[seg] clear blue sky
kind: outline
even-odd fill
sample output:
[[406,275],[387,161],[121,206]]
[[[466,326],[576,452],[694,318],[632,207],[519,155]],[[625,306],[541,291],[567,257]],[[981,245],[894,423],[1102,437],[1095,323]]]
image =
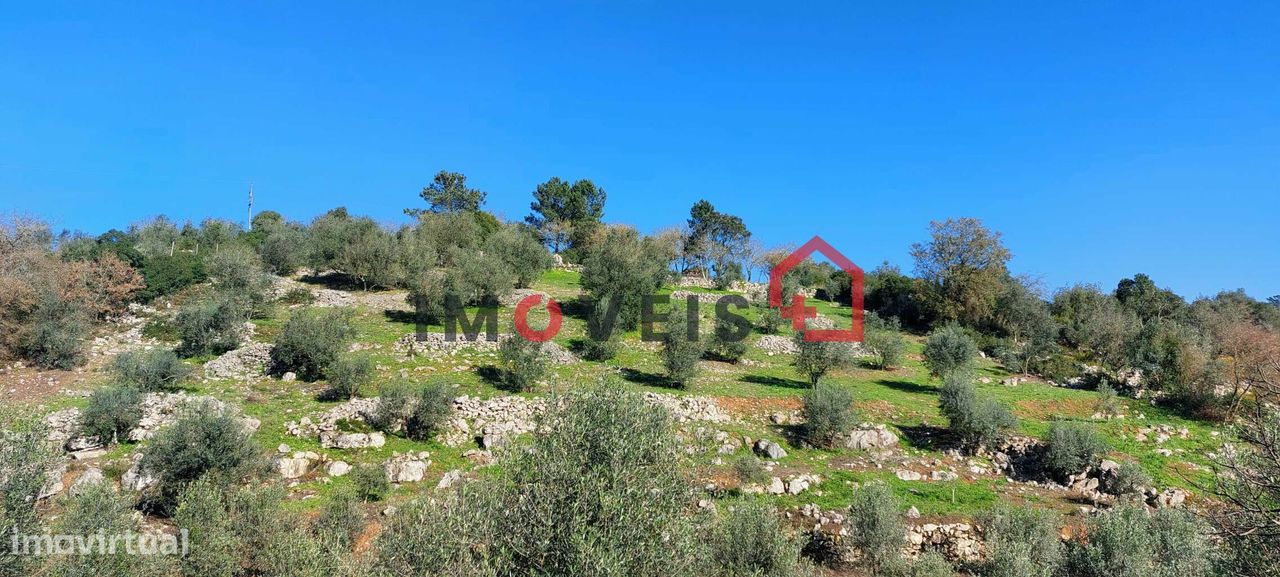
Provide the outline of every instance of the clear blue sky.
[[593,179],[609,192],[605,220],[631,223],[646,231],[681,222],[699,197],[739,216],[765,243],[801,242],[818,233],[867,269],[887,259],[910,271],[909,244],[925,237],[929,220],[974,215],[1005,234],[1015,272],[1040,276],[1049,289],[1080,281],[1112,287],[1118,279],[1141,271],[1188,297],[1241,287],[1260,299],[1280,290],[1280,6],[1220,3],[1038,3],[580,2],[341,4],[264,2],[95,6],[7,3],[0,24],[0,209],[43,216],[61,227],[98,232],[162,212],[180,220],[214,216],[243,220],[246,182],[255,183],[259,207],[305,221],[337,204],[394,223],[438,168],[462,171],[489,194],[489,208],[511,220],[525,216],[534,184],[553,176]]

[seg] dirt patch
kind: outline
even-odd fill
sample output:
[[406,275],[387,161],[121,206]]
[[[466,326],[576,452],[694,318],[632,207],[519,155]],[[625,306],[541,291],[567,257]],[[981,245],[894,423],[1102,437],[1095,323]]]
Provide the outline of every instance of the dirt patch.
[[357,558],[362,557],[373,545],[382,529],[381,523],[377,521],[372,521],[366,526],[356,538],[353,544],[353,552]]
[[86,369],[70,371],[52,370],[41,370],[29,368],[9,368],[0,370],[0,405],[10,406],[40,403],[64,394],[68,391],[84,389],[92,373]]
[[798,410],[802,407],[802,401],[798,398],[764,398],[742,397],[714,397],[715,402],[718,406],[735,417],[754,417],[767,416],[776,412],[788,412]]

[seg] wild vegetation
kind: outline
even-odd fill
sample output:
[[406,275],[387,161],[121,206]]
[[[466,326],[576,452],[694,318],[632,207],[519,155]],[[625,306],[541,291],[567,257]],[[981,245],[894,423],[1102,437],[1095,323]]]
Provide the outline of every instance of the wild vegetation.
[[[1237,290],[1187,301],[1141,273],[1119,281],[1113,290],[1081,284],[1050,293],[1011,271],[1012,253],[998,234],[971,217],[931,223],[927,238],[911,247],[914,275],[886,264],[865,274],[865,343],[807,340],[808,330],[852,326],[850,277],[827,262],[805,260],[778,279],[786,303],[799,294],[816,313],[802,332],[766,301],[768,274],[792,249],[761,246],[741,218],[700,200],[679,226],[649,234],[604,222],[606,191],[590,179],[550,179],[534,186],[529,216],[506,223],[484,209],[486,195],[460,173],[439,171],[394,228],[338,207],[302,224],[271,210],[255,214],[247,227],[217,219],[178,224],[162,216],[99,235],[56,233],[38,220],[11,218],[0,230],[0,382],[14,397],[0,412],[0,524],[19,533],[190,529],[191,552],[182,557],[4,555],[14,542],[0,538],[0,575],[666,575],[1121,576],[1274,575],[1280,555],[1275,477],[1279,474],[1280,297],[1260,302]],[[563,310],[562,328],[545,344],[520,337],[512,303],[530,294],[545,298],[527,316],[534,331],[550,325],[549,298]]]

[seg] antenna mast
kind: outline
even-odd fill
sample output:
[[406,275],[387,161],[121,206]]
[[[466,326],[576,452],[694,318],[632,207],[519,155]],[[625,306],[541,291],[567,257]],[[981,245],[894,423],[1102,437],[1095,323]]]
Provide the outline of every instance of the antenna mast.
[[248,209],[247,213],[248,217],[246,223],[246,232],[251,231],[252,226],[253,208],[253,187],[252,183],[249,183],[248,194]]

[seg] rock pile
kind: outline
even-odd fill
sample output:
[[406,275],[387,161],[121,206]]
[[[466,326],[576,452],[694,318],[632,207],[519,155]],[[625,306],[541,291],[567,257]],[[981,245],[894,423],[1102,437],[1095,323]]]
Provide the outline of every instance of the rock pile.
[[111,319],[110,323],[112,332],[103,336],[95,337],[90,345],[90,356],[95,357],[112,357],[128,351],[152,348],[161,344],[154,339],[145,339],[142,334],[150,316],[157,314],[156,309],[134,303],[129,305],[128,311],[119,317]]
[[927,551],[936,551],[952,561],[968,562],[976,560],[981,556],[983,548],[981,539],[975,527],[968,523],[933,524],[927,523],[908,528],[907,535],[908,550],[907,555],[912,557]]
[[725,412],[710,397],[690,396],[677,396],[646,392],[643,396],[645,400],[651,404],[663,407],[670,412],[674,421],[678,423],[683,423],[693,421],[703,421],[721,423],[731,421],[729,415]]
[[770,356],[782,354],[792,355],[797,353],[798,349],[793,339],[790,337],[779,335],[762,335],[756,342],[756,346]]
[[881,450],[888,449],[897,445],[899,440],[895,434],[888,430],[886,426],[882,424],[873,425],[864,423],[859,429],[840,436],[836,443],[846,448],[857,450]]
[[670,296],[672,302],[685,303],[691,297],[700,303],[716,303],[721,298],[727,295],[713,293],[695,292],[683,290],[675,290]]
[[689,287],[709,289],[715,288],[715,282],[711,279],[703,276],[693,275],[689,275],[685,276],[681,276],[677,281],[677,286],[682,287]]
[[412,483],[422,481],[430,465],[429,452],[425,452],[403,454],[395,453],[391,459],[384,464],[384,469],[389,481],[393,483]]
[[[239,413],[238,409],[211,397],[203,396],[188,396],[183,393],[147,393],[141,403],[142,417],[137,426],[128,433],[128,440],[134,442],[142,441],[150,438],[163,427],[173,424],[185,410],[204,410],[225,411],[235,414]],[[95,437],[83,437],[79,435],[81,413],[79,409],[71,408],[51,413],[45,417],[49,441],[62,442],[65,449],[73,452],[90,450],[99,447],[103,444]],[[248,432],[256,431],[260,424],[257,419],[241,416],[240,420]]]
[[540,303],[544,306],[549,302],[550,297],[546,292],[525,288],[516,288],[511,293],[499,298],[499,305],[506,307],[513,307],[526,298],[532,295],[537,295],[541,297]]
[[274,345],[263,343],[251,343],[240,348],[230,351],[207,363],[204,368],[206,377],[210,379],[227,379],[246,380],[266,375],[271,364],[271,353]]

